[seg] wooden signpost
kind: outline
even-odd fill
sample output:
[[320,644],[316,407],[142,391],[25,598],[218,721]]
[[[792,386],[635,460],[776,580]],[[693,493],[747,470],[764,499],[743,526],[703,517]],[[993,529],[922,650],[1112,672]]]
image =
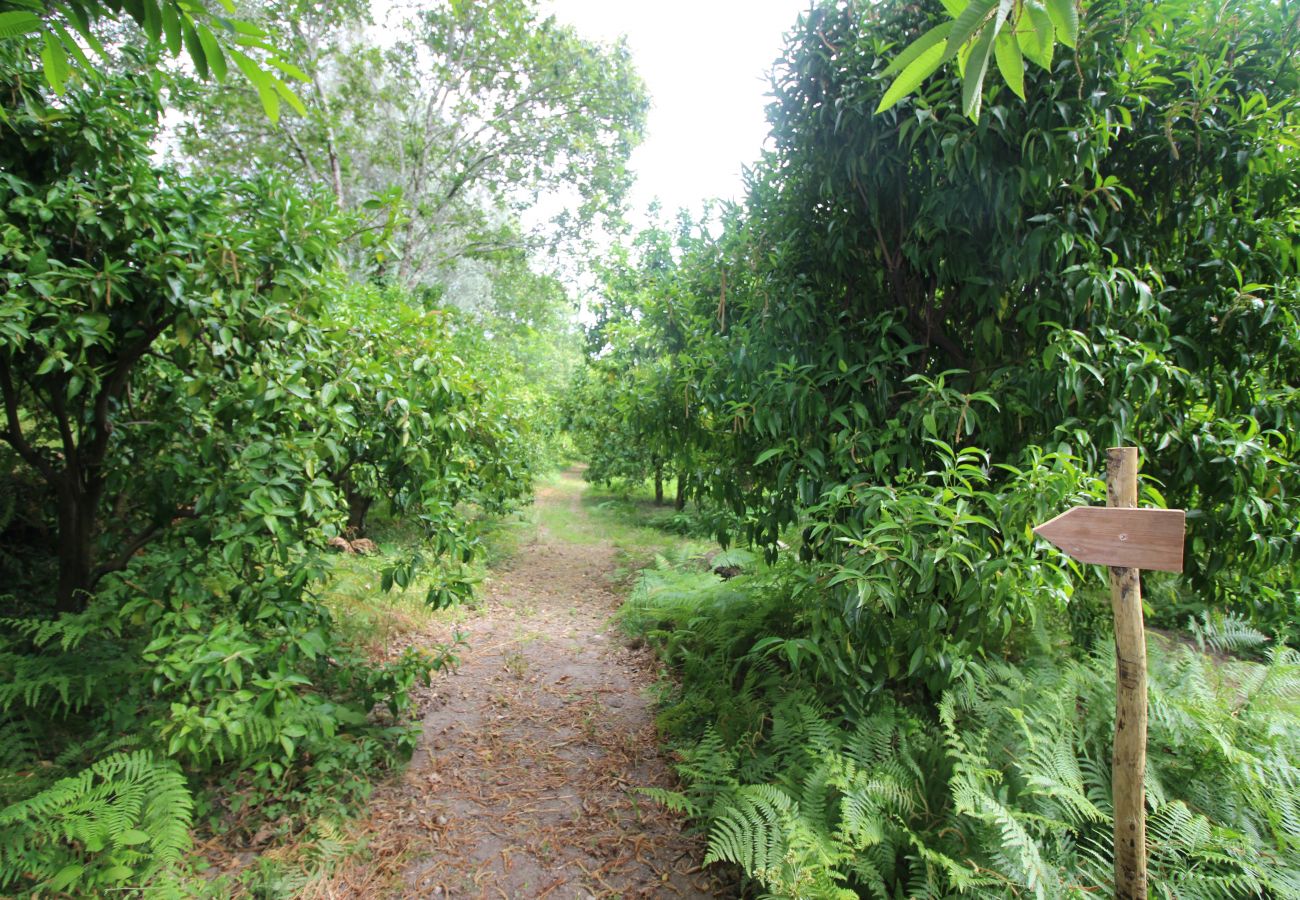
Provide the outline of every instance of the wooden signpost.
[[1124,446],[1107,450],[1107,508],[1077,507],[1036,528],[1034,532],[1078,560],[1110,566],[1111,599],[1114,618],[1117,673],[1115,733],[1112,776],[1114,805],[1115,897],[1119,900],[1147,900],[1144,779],[1146,755],[1147,705],[1146,650],[1139,576],[1141,568],[1181,572],[1185,526],[1184,510],[1137,509],[1138,449]]

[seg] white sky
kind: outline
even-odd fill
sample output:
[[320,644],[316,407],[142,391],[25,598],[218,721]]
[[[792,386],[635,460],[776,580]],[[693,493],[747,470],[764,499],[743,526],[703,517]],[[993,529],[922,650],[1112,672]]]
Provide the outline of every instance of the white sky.
[[631,166],[639,178],[630,198],[630,214],[638,226],[648,202],[658,197],[668,217],[684,206],[697,213],[702,202],[709,198],[740,199],[743,194],[742,167],[756,161],[766,136],[767,75],[799,13],[808,8],[808,0],[545,0],[541,8],[589,39],[610,42],[626,34],[635,64],[652,99],[645,142],[632,153]]

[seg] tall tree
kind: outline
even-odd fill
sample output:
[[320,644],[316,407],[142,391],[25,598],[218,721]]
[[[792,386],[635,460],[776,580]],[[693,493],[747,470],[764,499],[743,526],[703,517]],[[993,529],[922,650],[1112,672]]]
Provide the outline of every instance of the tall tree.
[[[414,11],[397,31],[396,41],[382,47],[367,28],[364,4],[325,7],[302,0],[272,0],[248,11],[257,20],[288,22],[290,52],[307,74],[306,115],[272,124],[258,114],[253,94],[240,84],[201,93],[185,101],[191,117],[182,131],[182,149],[200,164],[234,170],[276,170],[329,188],[344,207],[371,211],[373,231],[391,239],[398,259],[381,259],[382,270],[408,285],[433,283],[457,259],[521,247],[538,248],[585,234],[593,224],[617,211],[630,180],[625,161],[641,134],[647,101],[625,45],[602,46],[583,39],[571,29],[539,15],[532,0],[493,0],[474,3],[445,1]],[[545,195],[558,193],[565,202],[543,230],[521,231],[517,216]]]

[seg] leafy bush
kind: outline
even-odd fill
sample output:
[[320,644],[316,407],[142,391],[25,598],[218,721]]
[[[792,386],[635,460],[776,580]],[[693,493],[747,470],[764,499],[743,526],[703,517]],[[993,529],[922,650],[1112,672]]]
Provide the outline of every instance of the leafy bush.
[[[1113,730],[1114,666],[1109,650],[1076,661],[1064,654],[1034,655],[1017,664],[968,660],[949,688],[933,701],[895,690],[847,702],[859,676],[815,663],[829,642],[814,631],[825,592],[805,582],[798,566],[787,565],[724,582],[697,572],[647,571],[629,599],[624,622],[654,641],[681,680],[660,720],[680,748],[685,792],[647,791],[651,796],[698,818],[710,835],[709,859],[732,862],[774,895],[792,897],[997,896],[1086,897],[1112,883],[1110,749]],[[1258,645],[1263,636],[1236,621],[1226,629],[1201,626],[1208,642],[1199,646],[1163,640],[1151,651],[1152,695],[1148,782],[1152,895],[1165,897],[1300,896],[1300,653],[1277,647],[1262,664],[1208,656],[1210,645]]]
[[[156,164],[151,145],[161,109],[156,85],[148,79],[115,76],[52,99],[0,45],[0,397],[3,401],[0,527],[20,537],[19,553],[0,554],[6,616],[0,619],[0,735],[15,735],[14,751],[0,754],[0,892],[161,888],[185,875],[184,849],[192,816],[202,827],[256,831],[265,823],[289,834],[321,812],[337,812],[365,797],[371,778],[409,755],[415,744],[411,688],[448,659],[438,648],[377,665],[346,645],[318,596],[328,572],[323,545],[344,531],[352,494],[367,487],[422,526],[423,556],[467,560],[476,548],[466,506],[499,513],[529,494],[531,471],[519,448],[523,425],[506,400],[457,358],[458,337],[430,314],[377,290],[349,289],[335,257],[342,224],[329,205],[281,183],[198,178]],[[444,591],[462,597],[467,583],[449,568]],[[410,570],[398,562],[386,582],[403,586]]]

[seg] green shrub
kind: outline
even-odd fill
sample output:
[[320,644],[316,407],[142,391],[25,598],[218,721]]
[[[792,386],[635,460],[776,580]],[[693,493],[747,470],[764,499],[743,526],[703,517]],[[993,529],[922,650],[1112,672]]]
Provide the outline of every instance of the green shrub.
[[[647,571],[628,601],[623,621],[655,643],[680,680],[659,720],[681,751],[684,792],[649,791],[650,795],[697,818],[710,835],[709,859],[732,862],[773,895],[791,897],[945,897],[963,893],[979,896],[1088,897],[1112,884],[1110,750],[1113,730],[1114,666],[1109,648],[1076,661],[1065,650],[1031,656],[1018,663],[966,661],[959,676],[934,701],[899,685],[847,701],[860,676],[824,665],[826,638],[810,632],[814,609],[829,598],[798,565],[788,564],[724,582],[698,572]],[[1151,651],[1151,713],[1148,781],[1150,862],[1154,897],[1300,897],[1300,667],[1300,653],[1277,647],[1260,663],[1209,654],[1257,647],[1265,638],[1236,619],[1218,626],[1206,619],[1199,646],[1156,638]]]

